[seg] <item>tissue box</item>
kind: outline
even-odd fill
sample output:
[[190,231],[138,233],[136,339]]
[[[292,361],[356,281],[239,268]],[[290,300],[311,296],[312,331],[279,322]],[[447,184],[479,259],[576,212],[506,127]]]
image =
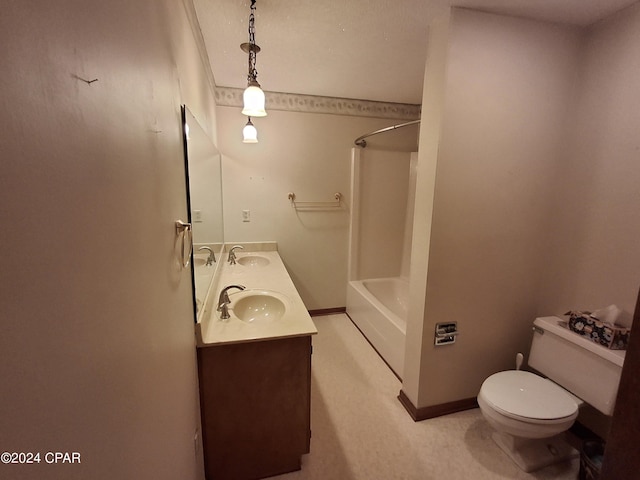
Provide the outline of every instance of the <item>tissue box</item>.
[[626,350],[630,334],[630,329],[613,324],[604,323],[590,316],[588,312],[569,312],[569,326],[570,330],[587,338],[594,342],[614,350]]

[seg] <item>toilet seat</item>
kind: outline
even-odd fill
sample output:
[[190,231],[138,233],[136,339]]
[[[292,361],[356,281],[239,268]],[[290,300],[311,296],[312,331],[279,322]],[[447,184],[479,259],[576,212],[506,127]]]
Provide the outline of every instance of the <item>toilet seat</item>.
[[479,394],[486,403],[497,412],[512,419],[532,423],[546,424],[551,423],[560,423],[576,417],[578,412],[578,405],[566,391],[552,382],[530,372],[518,370],[498,372],[490,376],[483,383]]

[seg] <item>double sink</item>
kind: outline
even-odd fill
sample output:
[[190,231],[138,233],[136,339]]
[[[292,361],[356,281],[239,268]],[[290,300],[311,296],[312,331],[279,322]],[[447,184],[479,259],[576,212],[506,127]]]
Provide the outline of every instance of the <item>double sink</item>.
[[[275,241],[256,244],[243,244],[245,250],[236,253],[236,264],[230,264],[227,251],[222,254],[213,280],[207,297],[204,315],[198,325],[199,334],[198,339],[200,346],[214,345],[224,343],[233,343],[316,334],[317,331],[278,253]],[[245,287],[241,289],[228,288],[227,318],[222,318],[218,303],[222,301],[221,292],[231,286]]]

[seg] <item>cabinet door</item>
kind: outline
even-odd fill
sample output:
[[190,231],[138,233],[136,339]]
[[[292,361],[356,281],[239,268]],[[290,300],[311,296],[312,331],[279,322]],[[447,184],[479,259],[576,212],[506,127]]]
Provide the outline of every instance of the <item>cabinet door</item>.
[[300,456],[309,451],[310,433],[310,370],[311,338],[307,336],[283,339],[207,347],[198,350],[203,436],[205,452],[205,471],[209,480],[227,478],[237,480],[263,477],[300,469]]

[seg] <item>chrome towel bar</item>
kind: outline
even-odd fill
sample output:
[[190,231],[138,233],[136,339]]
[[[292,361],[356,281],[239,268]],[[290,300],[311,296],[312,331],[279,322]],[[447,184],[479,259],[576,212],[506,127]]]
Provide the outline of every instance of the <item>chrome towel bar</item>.
[[294,192],[289,192],[287,197],[290,201],[292,206],[297,210],[326,210],[337,209],[341,207],[342,194],[337,191],[334,195],[335,201],[300,201],[296,200],[296,196]]

